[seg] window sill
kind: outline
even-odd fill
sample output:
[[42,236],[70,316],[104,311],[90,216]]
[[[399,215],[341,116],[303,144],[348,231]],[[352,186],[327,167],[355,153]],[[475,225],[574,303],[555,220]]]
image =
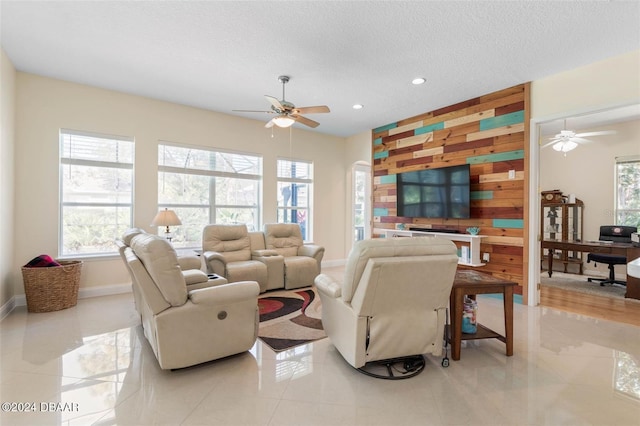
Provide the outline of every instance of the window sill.
[[103,254],[97,254],[89,255],[91,254],[81,255],[69,255],[61,256],[56,258],[57,260],[76,261],[74,260],[87,262],[102,261],[107,261],[119,259],[120,255],[116,253],[107,253]]

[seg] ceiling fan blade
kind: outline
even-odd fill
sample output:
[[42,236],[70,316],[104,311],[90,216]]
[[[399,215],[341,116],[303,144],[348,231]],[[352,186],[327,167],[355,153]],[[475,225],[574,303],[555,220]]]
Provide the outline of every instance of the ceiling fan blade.
[[616,134],[616,131],[612,130],[607,130],[609,131],[597,131],[593,132],[579,133],[574,136],[581,137],[588,136],[592,136],[607,135]]
[[238,112],[255,113],[266,113],[271,114],[275,113],[273,111],[259,110],[231,110],[234,112]]
[[274,126],[274,124],[275,124],[273,119],[271,120],[265,124],[265,128],[270,128]]
[[282,111],[285,109],[281,102],[277,98],[267,95],[265,95],[265,98],[276,108],[280,111]]
[[579,143],[588,143],[592,142],[591,140],[582,138],[580,137],[574,137],[570,139],[571,141]]
[[306,114],[325,113],[329,113],[330,111],[329,107],[325,105],[321,105],[323,106],[314,106],[304,107],[294,108],[293,111],[296,114]]
[[299,115],[291,114],[290,117],[294,119],[298,122],[305,125],[314,128],[321,124],[315,121]]
[[543,149],[549,146],[553,145],[558,142],[557,140],[553,140],[541,146],[540,149]]

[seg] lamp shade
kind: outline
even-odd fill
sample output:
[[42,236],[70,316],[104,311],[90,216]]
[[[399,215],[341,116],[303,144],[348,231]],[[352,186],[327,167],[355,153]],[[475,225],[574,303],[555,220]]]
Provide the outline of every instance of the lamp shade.
[[169,210],[166,208],[163,210],[159,211],[152,221],[151,226],[171,226],[182,225],[181,221],[173,210]]

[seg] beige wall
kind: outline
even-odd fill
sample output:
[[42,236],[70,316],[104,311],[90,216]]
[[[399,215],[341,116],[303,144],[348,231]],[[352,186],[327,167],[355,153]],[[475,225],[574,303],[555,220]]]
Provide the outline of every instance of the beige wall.
[[14,157],[15,141],[14,134],[15,88],[16,71],[10,60],[6,55],[3,49],[0,49],[0,177],[0,229],[3,233],[0,237],[0,308],[10,301],[14,293],[11,283],[14,276],[17,272],[14,267],[14,252],[13,248],[14,234],[14,218],[13,214],[14,198]]
[[[344,259],[345,199],[345,139],[298,129],[275,129],[273,138],[262,122],[62,81],[18,72],[17,77],[16,127],[16,168],[15,231],[20,237],[15,240],[15,259],[12,266],[13,271],[35,256],[44,253],[58,255],[58,134],[60,128],[65,128],[135,137],[135,195],[134,225],[153,231],[149,225],[157,210],[157,146],[158,140],[262,154],[264,169],[264,222],[276,222],[276,196],[269,196],[276,193],[276,158],[283,157],[310,160],[314,163],[314,214],[313,240],[326,248],[325,260]],[[87,260],[83,269],[81,289],[129,282],[129,278],[119,257],[107,260]],[[23,293],[21,278],[15,282],[15,294]]]
[[578,111],[582,112],[593,110],[597,110],[611,106],[640,102],[640,50],[632,52],[531,82],[531,118],[534,119],[561,114],[570,115]]

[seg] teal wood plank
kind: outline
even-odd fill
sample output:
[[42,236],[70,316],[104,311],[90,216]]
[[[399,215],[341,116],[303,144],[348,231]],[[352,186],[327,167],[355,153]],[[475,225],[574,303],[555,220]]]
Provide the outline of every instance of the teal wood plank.
[[494,228],[503,228],[520,229],[524,229],[524,219],[493,219],[492,222]]
[[374,146],[381,145],[382,143],[382,138],[376,138],[373,142]]
[[375,152],[373,158],[375,159],[379,159],[386,158],[389,156],[389,152],[387,151],[382,151],[380,152]]
[[390,123],[390,124],[376,128],[373,131],[373,133],[377,133],[389,130],[397,127],[397,123]]
[[395,174],[391,174],[393,175],[388,175],[380,176],[380,183],[383,184],[396,184],[397,182],[397,175]]
[[471,191],[470,194],[470,199],[475,200],[486,200],[493,199],[494,197],[494,191]]
[[480,131],[488,130],[524,122],[524,110],[514,112],[494,117],[492,117],[480,120]]
[[436,123],[418,128],[414,130],[414,135],[418,135],[428,133],[433,131],[438,130],[444,129],[444,122],[438,122],[440,123]]
[[468,157],[466,161],[467,164],[479,164],[506,161],[524,158],[524,150],[516,150],[512,151],[485,155]]
[[389,214],[389,212],[387,208],[374,208],[373,211],[373,215],[376,216],[388,216]]

